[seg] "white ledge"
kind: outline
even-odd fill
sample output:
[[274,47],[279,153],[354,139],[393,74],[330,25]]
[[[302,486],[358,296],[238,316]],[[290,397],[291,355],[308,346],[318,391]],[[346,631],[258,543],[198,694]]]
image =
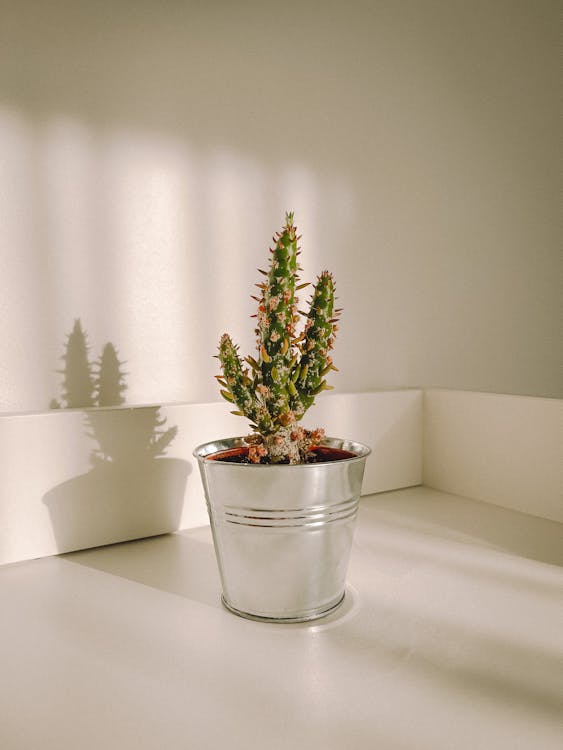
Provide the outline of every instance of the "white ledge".
[[[0,564],[195,527],[207,523],[207,513],[197,463],[192,457],[193,448],[206,441],[244,434],[247,422],[230,414],[226,403],[176,404],[84,410],[64,410],[36,415],[0,416]],[[421,390],[338,395],[321,398],[308,415],[310,426],[323,425],[329,435],[354,439],[372,446],[374,451],[365,470],[364,493],[377,492],[421,483],[422,473],[422,394]],[[151,441],[167,436],[166,456],[155,455]],[[99,461],[102,454],[112,460]]]
[[563,400],[446,390],[427,390],[424,394],[424,432],[423,483],[442,490],[494,503],[505,507],[550,519],[563,522]]
[[[174,404],[0,416],[0,564],[195,527],[208,523],[204,498],[192,451],[200,442],[244,433],[245,421],[229,414],[229,407],[222,403],[204,404]],[[308,414],[308,426],[324,425],[327,434],[365,442],[374,449],[367,462],[363,490],[367,494],[423,484],[556,521],[563,521],[563,461],[563,400],[454,391],[409,389],[323,396]],[[155,456],[150,440],[167,440],[166,456]],[[112,460],[92,463],[96,453]]]

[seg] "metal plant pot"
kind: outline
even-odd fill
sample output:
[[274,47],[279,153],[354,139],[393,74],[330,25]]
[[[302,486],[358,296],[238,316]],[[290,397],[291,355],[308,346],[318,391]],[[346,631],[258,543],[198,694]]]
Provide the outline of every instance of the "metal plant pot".
[[346,576],[366,459],[370,452],[368,447],[359,443],[332,438],[323,439],[323,446],[351,452],[353,457],[331,461],[297,465],[261,465],[225,462],[209,458],[215,453],[244,446],[243,438],[233,438],[206,443],[196,448],[193,454],[198,460],[205,493],[223,591],[222,600],[226,607],[238,615],[253,619],[280,622],[299,622],[323,617],[340,605],[344,597]]

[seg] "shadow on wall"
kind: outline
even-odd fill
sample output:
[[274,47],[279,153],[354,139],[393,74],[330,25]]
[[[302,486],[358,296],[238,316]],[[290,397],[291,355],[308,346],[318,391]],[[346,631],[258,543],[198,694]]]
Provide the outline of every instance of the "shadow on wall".
[[167,427],[159,406],[98,409],[94,407],[123,406],[127,380],[113,343],[106,343],[99,359],[92,363],[89,358],[89,348],[86,334],[77,318],[65,346],[61,400],[51,400],[52,409],[86,408],[84,420],[85,436],[93,441],[90,457],[91,470],[56,486],[45,495],[43,500],[49,511],[59,553],[174,531],[178,528],[183,506],[186,482],[190,469],[188,461],[163,457],[177,434],[177,426]]
[[64,353],[61,358],[65,367],[57,372],[63,375],[62,400],[52,399],[49,406],[51,409],[64,408],[75,408],[101,406],[121,406],[124,402],[123,393],[126,389],[125,374],[120,370],[123,363],[118,360],[116,349],[112,343],[106,343],[101,356],[94,364],[89,359],[89,347],[86,334],[79,319],[75,319],[72,332],[68,335]]

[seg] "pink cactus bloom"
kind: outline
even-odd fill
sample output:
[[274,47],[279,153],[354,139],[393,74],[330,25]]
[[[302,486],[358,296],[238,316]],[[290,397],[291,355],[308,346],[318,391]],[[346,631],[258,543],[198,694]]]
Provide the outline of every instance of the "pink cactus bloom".
[[258,444],[256,445],[252,445],[249,447],[248,456],[250,462],[255,463],[260,463],[260,458],[267,455],[267,450],[263,444]]
[[298,427],[290,433],[290,437],[292,441],[296,442],[300,440],[304,437],[305,432],[303,428],[302,427]]
[[325,437],[325,433],[324,429],[320,428],[318,428],[310,432],[310,437],[313,443],[317,443],[321,442],[324,438]]

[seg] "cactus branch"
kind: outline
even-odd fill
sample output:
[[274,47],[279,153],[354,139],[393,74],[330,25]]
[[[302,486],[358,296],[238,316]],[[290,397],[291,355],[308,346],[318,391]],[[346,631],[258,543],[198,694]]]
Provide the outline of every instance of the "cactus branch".
[[[297,260],[300,251],[293,213],[288,212],[282,230],[274,235],[268,271],[257,269],[266,279],[256,285],[261,295],[251,297],[259,304],[256,315],[257,357],[248,356],[243,360],[250,369],[246,369],[228,333],[221,337],[218,356],[222,373],[217,377],[222,397],[237,407],[232,413],[247,417],[256,433],[249,438],[249,460],[259,462],[263,461],[296,463],[304,461],[312,444],[321,439],[321,431],[309,431],[297,425],[320,392],[331,389],[324,378],[334,367],[329,352],[333,346],[340,310],[334,309],[335,291],[333,276],[327,271],[322,271],[314,287],[307,311],[298,310],[296,292],[307,287],[308,283],[298,284],[300,267]],[[299,333],[296,329],[304,318],[304,328]]]

